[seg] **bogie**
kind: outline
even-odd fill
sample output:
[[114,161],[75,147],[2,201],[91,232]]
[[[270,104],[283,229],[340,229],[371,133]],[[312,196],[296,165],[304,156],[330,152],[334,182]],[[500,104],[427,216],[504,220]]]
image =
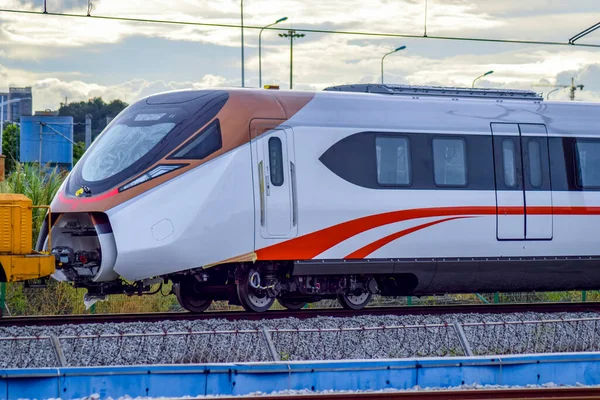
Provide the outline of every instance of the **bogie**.
[[[287,264],[257,263],[249,265],[243,264],[204,271],[193,274],[175,276],[174,279],[178,281],[176,293],[181,306],[193,312],[193,303],[189,303],[193,298],[229,300],[230,304],[240,305],[246,310],[252,312],[264,312],[271,308],[276,299],[286,309],[293,311],[303,309],[307,303],[318,301],[322,299],[341,299],[340,303],[344,308],[360,309],[367,305],[373,294],[378,292],[377,283],[373,277],[357,276],[293,276]],[[215,282],[221,282],[225,273],[229,277],[223,286],[214,286]],[[187,298],[181,293],[191,293]],[[189,289],[193,284],[194,290]],[[235,296],[231,296],[235,290]]]
[[346,309],[357,310],[362,309],[367,306],[371,299],[373,293],[367,292],[362,292],[357,294],[350,292],[346,292],[338,295],[338,300],[341,306]]
[[249,269],[241,273],[242,277],[237,286],[237,293],[241,304],[247,311],[256,312],[262,312],[266,311],[271,307],[275,300],[275,298],[270,296],[270,284],[274,284],[274,282],[268,282],[266,287],[261,284],[265,281],[262,280],[259,272],[253,269]]
[[173,285],[173,290],[181,306],[190,312],[195,313],[200,313],[206,310],[212,302],[212,300],[202,293],[200,285],[194,280],[183,280],[180,282]]

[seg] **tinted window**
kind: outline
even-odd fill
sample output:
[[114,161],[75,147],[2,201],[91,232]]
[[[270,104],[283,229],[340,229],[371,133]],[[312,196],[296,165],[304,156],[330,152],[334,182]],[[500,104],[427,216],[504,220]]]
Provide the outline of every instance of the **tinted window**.
[[466,176],[466,160],[465,141],[461,138],[433,138],[433,145],[434,167],[434,174],[435,184],[441,186],[465,186],[467,183]]
[[502,155],[503,159],[504,181],[505,185],[510,188],[515,187],[517,182],[516,177],[516,154],[514,141],[511,139],[504,139],[502,142]]
[[376,141],[377,180],[380,185],[410,185],[410,180],[409,146],[407,137],[385,137],[377,136]]
[[530,139],[528,145],[529,174],[530,183],[533,188],[540,188],[542,185],[542,168],[541,149],[539,139]]
[[585,188],[588,187],[600,187],[600,142],[594,141],[577,141],[575,145],[575,154],[577,167],[576,169],[578,186]]
[[270,175],[271,183],[275,186],[281,186],[284,181],[283,169],[282,148],[282,144],[281,140],[277,137],[270,138],[268,143],[269,151],[269,159]]
[[198,134],[180,150],[175,153],[172,158],[179,159],[204,159],[222,147],[222,140],[219,121],[216,120]]

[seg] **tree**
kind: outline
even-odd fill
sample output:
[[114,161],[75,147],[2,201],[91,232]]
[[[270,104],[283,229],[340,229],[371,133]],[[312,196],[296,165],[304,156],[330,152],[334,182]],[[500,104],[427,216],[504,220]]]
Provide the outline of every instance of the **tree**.
[[18,163],[19,157],[19,151],[20,133],[20,129],[17,125],[13,124],[5,125],[5,126],[2,138],[2,154],[6,156],[5,163],[5,169],[7,175],[14,171]]
[[[96,137],[107,125],[107,119],[113,118],[129,105],[121,100],[114,100],[107,104],[101,97],[96,97],[87,101],[73,102],[66,104],[61,104],[59,111],[59,116],[73,116],[74,125],[74,142],[85,142],[85,122],[86,114],[90,114],[92,121],[92,138]],[[73,158],[77,158],[75,154]]]
[[75,143],[77,144],[73,144],[73,165],[75,165],[83,155],[85,151],[85,143],[80,141]]

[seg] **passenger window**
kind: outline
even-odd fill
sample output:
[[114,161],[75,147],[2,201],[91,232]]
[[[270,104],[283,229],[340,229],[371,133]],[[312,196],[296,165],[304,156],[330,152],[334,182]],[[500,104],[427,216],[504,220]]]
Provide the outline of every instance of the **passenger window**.
[[389,136],[389,137],[378,136],[376,139],[377,178],[379,185],[409,185],[411,181],[410,177],[409,146],[408,139],[404,137]]
[[433,138],[433,145],[434,167],[434,176],[435,184],[439,186],[466,186],[467,182],[465,141],[461,138]]
[[512,139],[504,139],[502,142],[502,154],[503,158],[504,180],[505,186],[509,188],[513,188],[517,186],[516,171],[516,157],[515,144]]
[[542,185],[542,168],[541,149],[539,139],[530,139],[528,143],[528,150],[529,172],[529,177],[530,183],[533,188],[540,188]]
[[583,188],[600,188],[600,142],[594,141],[577,141],[575,145],[577,166],[576,170],[577,176],[577,185]]
[[219,121],[216,120],[208,126],[180,150],[173,155],[173,158],[178,159],[204,159],[222,147],[222,139]]
[[283,185],[284,179],[283,167],[282,150],[282,143],[279,137],[271,137],[268,142],[269,154],[269,161],[270,175],[271,183],[275,186],[279,186]]

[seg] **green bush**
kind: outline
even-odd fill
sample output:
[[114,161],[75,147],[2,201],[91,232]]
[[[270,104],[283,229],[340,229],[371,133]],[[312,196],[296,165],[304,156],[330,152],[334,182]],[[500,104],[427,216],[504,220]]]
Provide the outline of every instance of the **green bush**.
[[8,174],[15,170],[20,155],[18,154],[20,147],[19,140],[20,142],[20,131],[19,126],[13,124],[4,125],[4,127],[2,138],[2,154],[5,155],[5,172]]
[[[16,193],[25,195],[32,200],[34,206],[49,205],[60,187],[66,175],[64,172],[59,172],[56,168],[47,170],[47,172],[42,171],[37,164],[17,164],[15,170],[8,176],[7,180],[0,185],[0,193]],[[46,209],[33,209],[33,237],[35,242],[40,228],[46,213]]]

